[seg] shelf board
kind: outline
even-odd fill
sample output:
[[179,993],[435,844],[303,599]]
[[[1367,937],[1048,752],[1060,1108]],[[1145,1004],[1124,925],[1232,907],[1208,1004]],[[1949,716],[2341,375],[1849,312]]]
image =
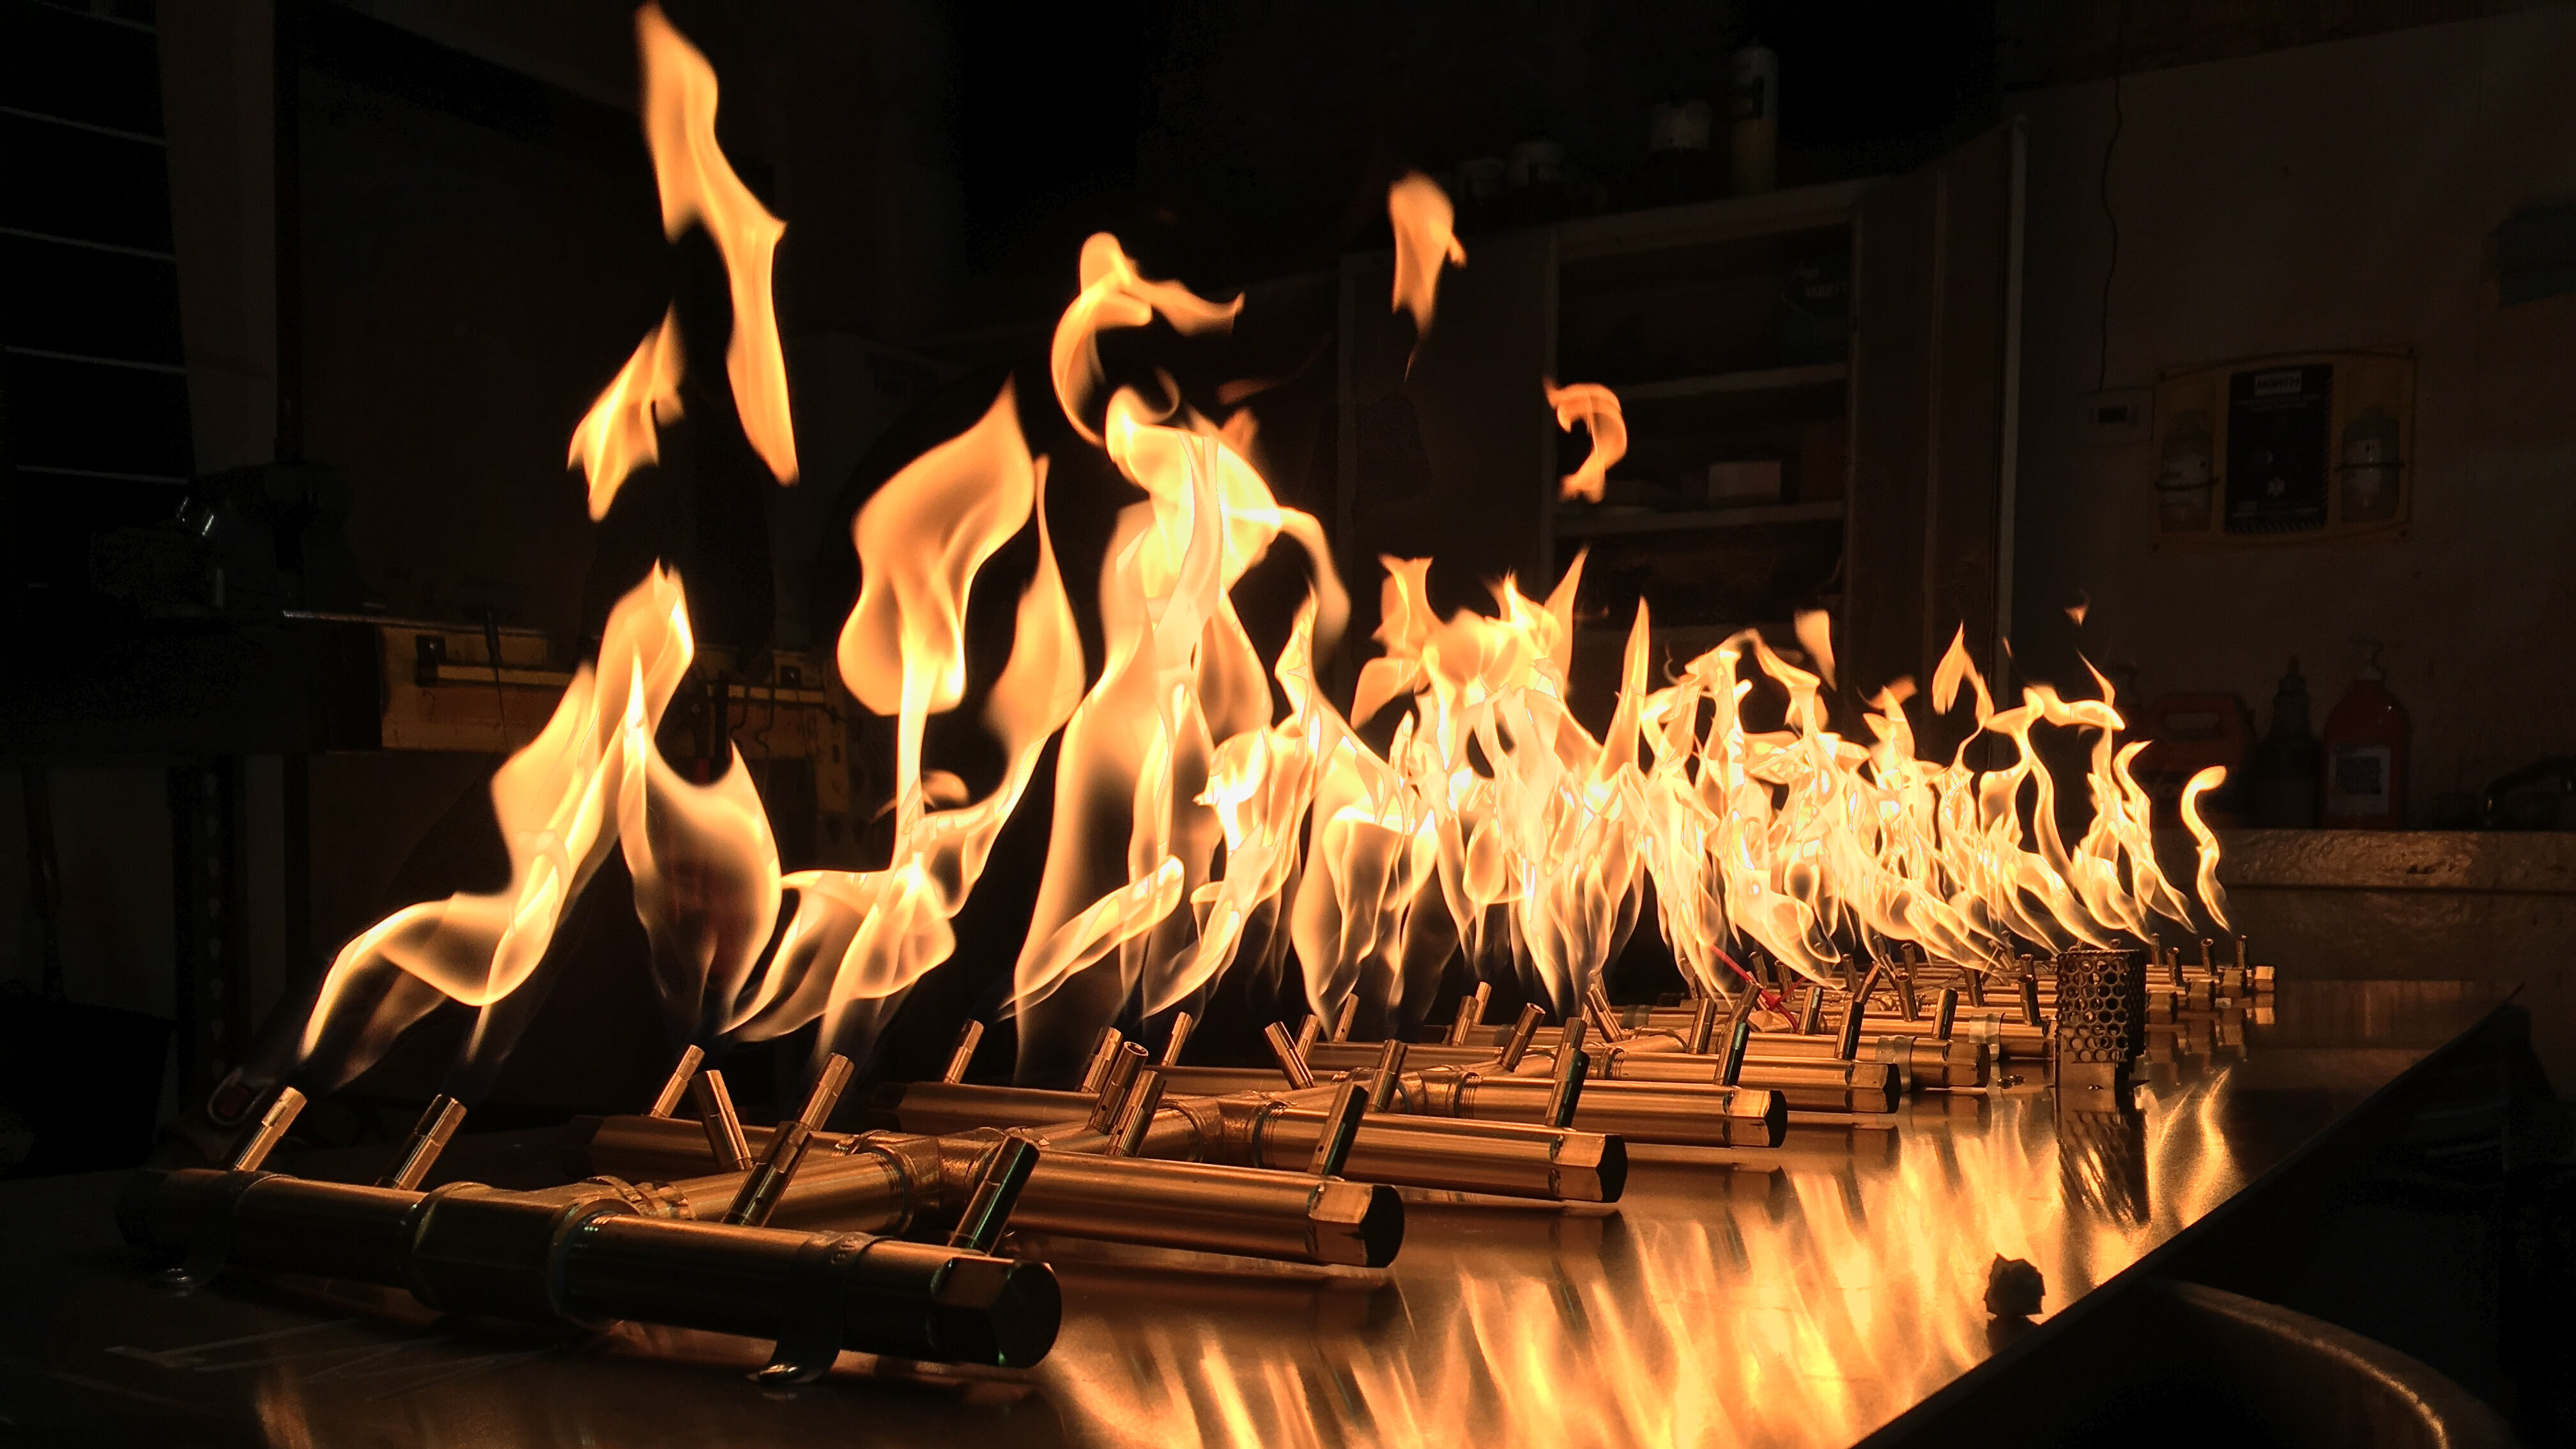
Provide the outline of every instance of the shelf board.
[[1679,513],[1652,513],[1598,517],[1558,514],[1554,521],[1554,535],[1559,538],[1696,531],[1786,523],[1822,522],[1842,519],[1846,507],[1841,499],[1808,503],[1758,506]]
[[1716,243],[1738,238],[1847,225],[1861,196],[1882,178],[1870,177],[1749,196],[1694,203],[1568,221],[1558,226],[1558,253],[1563,261]]
[[1787,390],[1845,382],[1849,367],[1844,361],[1666,379],[1634,384],[1614,385],[1612,389],[1624,403],[1681,399],[1728,394]]

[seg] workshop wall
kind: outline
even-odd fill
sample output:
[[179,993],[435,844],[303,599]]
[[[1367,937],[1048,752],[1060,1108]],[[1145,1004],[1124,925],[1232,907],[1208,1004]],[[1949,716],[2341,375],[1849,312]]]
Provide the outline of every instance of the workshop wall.
[[[2493,234],[2521,206],[2576,197],[2576,109],[2565,102],[2566,77],[2576,66],[2576,11],[2552,8],[2128,76],[2110,81],[2047,89],[2007,102],[2029,117],[2029,209],[2014,646],[2028,677],[2080,683],[2077,644],[2117,679],[2132,669],[2139,702],[2168,691],[2230,690],[2255,707],[2260,728],[2288,657],[2300,657],[2321,723],[2363,659],[2354,638],[2382,642],[2390,687],[2414,717],[2411,824],[2434,824],[2505,770],[2576,747],[2576,452],[2576,294],[2499,306]],[[2417,355],[2414,527],[2396,542],[2198,550],[2154,544],[2150,441],[2088,426],[2085,403],[2099,389],[2147,389],[2160,368],[2269,353],[2387,346]],[[2080,630],[2061,610],[2089,597],[2090,617]]]

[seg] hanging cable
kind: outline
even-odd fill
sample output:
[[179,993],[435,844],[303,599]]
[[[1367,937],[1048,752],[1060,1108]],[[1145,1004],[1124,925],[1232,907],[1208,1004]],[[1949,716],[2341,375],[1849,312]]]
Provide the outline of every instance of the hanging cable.
[[2119,225],[2110,198],[2110,177],[2113,158],[2124,124],[2122,85],[2127,7],[2125,0],[2116,8],[2112,66],[2112,92],[2113,125],[2103,153],[2098,183],[2099,201],[2110,230],[2110,249],[2101,291],[2096,392],[2107,389],[2110,315],[2113,284],[2116,274],[2120,244]]

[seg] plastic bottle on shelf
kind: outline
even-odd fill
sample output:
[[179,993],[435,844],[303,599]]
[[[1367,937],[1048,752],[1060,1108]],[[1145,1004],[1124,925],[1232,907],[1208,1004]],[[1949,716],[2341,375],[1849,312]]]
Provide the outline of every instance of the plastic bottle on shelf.
[[1756,39],[1731,53],[1729,122],[1731,194],[1742,196],[1773,190],[1777,178],[1779,61],[1777,54]]
[[2252,821],[2259,828],[2312,829],[2319,824],[2319,794],[2324,749],[2312,730],[2310,696],[2295,656],[2275,693],[2269,730],[2254,750],[2252,769]]
[[2369,642],[2369,659],[2329,716],[2325,725],[2323,788],[2325,823],[2329,828],[2398,829],[2403,822],[2411,725],[2406,710],[2385,687],[2379,645]]

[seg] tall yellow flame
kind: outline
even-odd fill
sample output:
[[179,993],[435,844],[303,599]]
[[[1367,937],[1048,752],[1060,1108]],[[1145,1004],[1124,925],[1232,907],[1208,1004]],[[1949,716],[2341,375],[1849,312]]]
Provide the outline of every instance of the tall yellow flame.
[[[1496,580],[1490,612],[1436,613],[1426,559],[1383,559],[1378,653],[1359,668],[1347,718],[1318,684],[1349,610],[1319,523],[1279,501],[1247,456],[1248,418],[1217,424],[1173,400],[1108,387],[1097,338],[1162,317],[1184,332],[1229,326],[1239,309],[1142,276],[1113,238],[1093,237],[1049,359],[1056,404],[1138,491],[1120,513],[1096,583],[1105,656],[1091,686],[1045,513],[1046,460],[1030,455],[1008,385],[974,426],[900,470],[852,523],[862,587],[837,643],[839,672],[859,704],[896,721],[892,851],[883,869],[780,872],[774,841],[740,758],[712,785],[684,782],[651,743],[691,655],[679,581],[658,568],[614,609],[596,666],[580,671],[543,734],[501,768],[491,791],[513,867],[507,890],[406,907],[343,948],[306,1032],[308,1053],[344,1026],[358,1065],[442,999],[490,1009],[537,971],[568,901],[621,840],[675,1032],[768,1038],[821,1020],[821,1045],[850,1047],[956,947],[953,925],[1058,732],[1052,835],[1011,984],[1022,1046],[1083,1040],[1103,1019],[1182,1004],[1237,965],[1295,965],[1319,1014],[1356,999],[1399,1029],[1456,969],[1511,978],[1565,1010],[1618,958],[1653,887],[1656,926],[1698,986],[1732,989],[1748,945],[1818,979],[1914,943],[1937,960],[1996,967],[2024,950],[2119,945],[2196,911],[2160,867],[2124,721],[2099,673],[2089,700],[2031,683],[2002,708],[1957,634],[1934,672],[1926,703],[1941,717],[1968,703],[1966,736],[1947,760],[1918,754],[1910,679],[1864,690],[1838,674],[1827,617],[1802,615],[1791,652],[1748,630],[1659,673],[1648,611],[1632,618],[1607,729],[1588,731],[1566,697],[1582,556],[1541,600]],[[1025,528],[1038,556],[983,715],[1004,763],[982,794],[923,760],[926,721],[969,699],[966,617],[977,576]],[[649,448],[669,366],[666,320],[575,438],[595,487]],[[1266,668],[1234,606],[1234,589],[1283,537],[1303,552],[1309,590],[1285,646]],[[1624,442],[1615,396],[1585,383],[1546,392],[1562,423],[1592,430],[1595,487]],[[2182,813],[2198,849],[2197,910],[2224,925],[2218,842],[2198,812],[2215,770],[2190,782]],[[1389,204],[1416,212],[1412,257],[1426,324],[1446,223],[1410,177]],[[638,31],[683,100],[704,66],[648,7]],[[667,156],[700,156],[692,185],[730,196],[712,177],[712,77]],[[2048,730],[2081,743],[2087,764],[2061,781],[2039,749]],[[760,956],[791,893],[794,909],[766,960]],[[1834,691],[1858,735],[1835,727]],[[2001,765],[1966,763],[1975,741]]]
[[728,163],[714,135],[719,91],[712,67],[649,0],[636,13],[637,36],[644,63],[643,111],[667,237],[676,241],[693,221],[705,228],[721,253],[728,273],[734,319],[726,366],[740,420],[753,447],[780,483],[794,483],[798,469],[782,352],[772,298],[773,252],[785,228],[744,185]]
[[352,1037],[338,1050],[344,1076],[370,1065],[402,1030],[448,999],[486,1010],[468,1047],[469,1058],[485,1050],[490,1008],[521,987],[541,965],[564,911],[616,843],[619,821],[636,805],[625,796],[641,787],[654,732],[693,655],[684,599],[677,577],[657,566],[611,610],[596,666],[582,666],[539,737],[512,755],[496,773],[489,790],[512,872],[506,889],[492,894],[460,894],[403,908],[346,943],[329,969],[303,1038],[302,1053],[313,1056],[333,1026],[352,1022]]

